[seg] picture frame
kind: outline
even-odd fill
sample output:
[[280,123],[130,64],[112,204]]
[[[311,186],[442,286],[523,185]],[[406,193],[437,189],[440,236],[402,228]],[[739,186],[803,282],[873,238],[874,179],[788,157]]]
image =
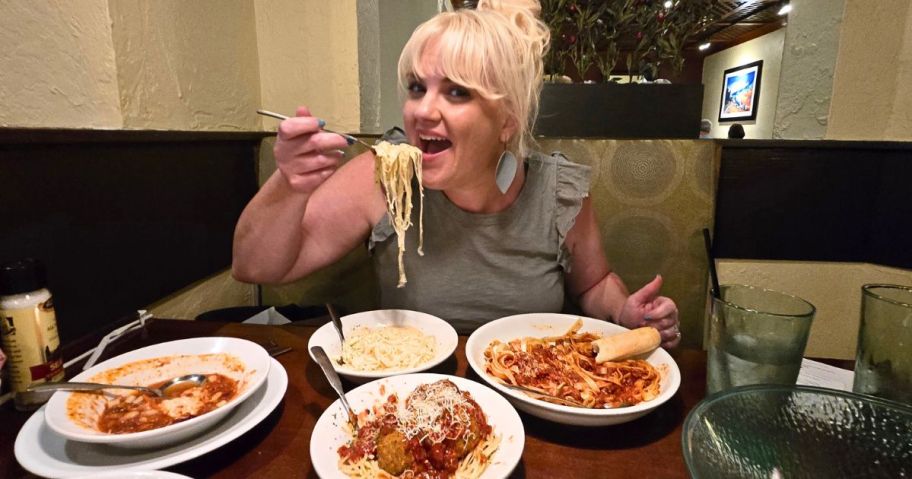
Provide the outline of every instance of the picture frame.
[[759,102],[763,60],[760,60],[724,70],[718,122],[751,121],[756,120]]

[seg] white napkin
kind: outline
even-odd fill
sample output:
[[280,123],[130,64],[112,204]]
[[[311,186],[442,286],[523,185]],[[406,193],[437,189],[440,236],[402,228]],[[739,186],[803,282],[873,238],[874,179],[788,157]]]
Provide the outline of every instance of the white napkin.
[[275,325],[280,325],[292,322],[273,307],[271,307],[243,321],[243,323],[250,324]]
[[853,385],[854,375],[853,371],[840,368],[816,361],[803,358],[797,384],[835,389],[845,391],[851,391]]

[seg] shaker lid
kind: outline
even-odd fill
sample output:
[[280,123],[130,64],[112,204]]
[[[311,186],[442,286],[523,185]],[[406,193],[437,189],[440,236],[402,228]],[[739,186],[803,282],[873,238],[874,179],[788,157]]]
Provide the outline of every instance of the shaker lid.
[[8,262],[0,264],[0,295],[7,295],[20,294],[38,290],[46,287],[46,279],[44,267],[40,261],[32,258],[25,258]]

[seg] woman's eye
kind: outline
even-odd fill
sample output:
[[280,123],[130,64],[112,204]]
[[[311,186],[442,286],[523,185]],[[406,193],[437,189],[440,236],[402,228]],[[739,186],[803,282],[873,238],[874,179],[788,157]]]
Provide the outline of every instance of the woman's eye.
[[462,99],[467,99],[471,98],[471,92],[467,88],[459,86],[455,86],[448,89],[448,94],[452,97]]
[[416,81],[413,81],[408,84],[407,88],[409,95],[414,95],[424,93],[425,89],[424,85]]

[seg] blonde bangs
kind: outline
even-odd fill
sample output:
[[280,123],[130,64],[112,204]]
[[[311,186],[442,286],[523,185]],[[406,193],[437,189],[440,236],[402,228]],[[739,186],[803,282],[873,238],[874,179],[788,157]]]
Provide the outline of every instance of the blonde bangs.
[[[509,64],[510,52],[503,49],[503,45],[494,45],[491,36],[484,34],[485,27],[478,20],[477,15],[468,15],[476,12],[443,13],[423,24],[415,31],[403,50],[399,64],[399,86],[403,93],[407,89],[409,76],[424,78],[436,73],[476,92],[484,98],[491,100],[500,100],[506,96],[497,86],[503,83],[497,80],[496,64]],[[437,47],[439,72],[427,72],[422,68],[421,58],[426,50],[435,44]],[[482,44],[479,40],[487,40],[491,45]],[[491,55],[491,51],[497,51],[498,55]]]

